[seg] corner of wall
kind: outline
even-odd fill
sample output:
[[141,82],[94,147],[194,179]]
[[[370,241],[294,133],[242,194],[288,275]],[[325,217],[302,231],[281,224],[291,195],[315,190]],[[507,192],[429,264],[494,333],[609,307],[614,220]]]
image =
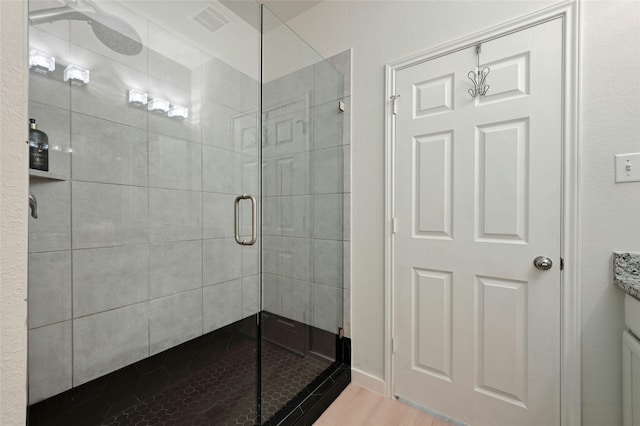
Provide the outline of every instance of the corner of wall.
[[27,311],[27,246],[28,242],[27,213],[28,180],[27,171],[27,107],[26,100],[28,75],[26,62],[27,40],[27,1],[0,1],[0,283],[0,425],[20,425],[25,423],[27,399],[27,331],[26,327]]
[[387,397],[385,389],[386,389],[386,385],[384,381],[372,375],[360,370],[356,368],[351,368],[352,378],[352,383],[363,387],[369,390],[382,396]]

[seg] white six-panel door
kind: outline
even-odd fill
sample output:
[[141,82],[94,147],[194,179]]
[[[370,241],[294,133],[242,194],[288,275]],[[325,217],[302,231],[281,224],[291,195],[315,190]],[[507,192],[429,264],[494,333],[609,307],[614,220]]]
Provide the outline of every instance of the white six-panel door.
[[[467,91],[471,86],[467,74],[476,64],[476,51],[472,47],[397,71],[395,90],[398,97],[395,119],[395,209],[396,222],[393,297],[394,371],[395,395],[470,425],[501,426],[555,426],[560,422],[561,167],[562,153],[562,21],[558,19],[481,44],[481,65],[492,68],[487,80],[491,90],[484,96],[472,100]],[[552,268],[546,271],[535,268],[533,258],[547,255],[553,262]]]

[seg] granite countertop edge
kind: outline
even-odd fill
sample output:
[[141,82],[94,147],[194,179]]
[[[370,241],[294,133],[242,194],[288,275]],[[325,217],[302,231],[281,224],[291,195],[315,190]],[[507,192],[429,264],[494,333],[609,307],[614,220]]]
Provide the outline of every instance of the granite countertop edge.
[[613,279],[615,284],[622,289],[635,298],[640,299],[640,252],[613,252]]

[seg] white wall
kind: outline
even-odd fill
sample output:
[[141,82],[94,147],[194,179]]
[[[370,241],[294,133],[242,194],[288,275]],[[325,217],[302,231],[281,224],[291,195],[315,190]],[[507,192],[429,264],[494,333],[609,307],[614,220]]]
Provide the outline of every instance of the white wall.
[[610,425],[621,424],[621,334],[623,327],[623,292],[612,284],[611,252],[615,250],[640,251],[640,183],[614,184],[613,154],[640,152],[640,51],[637,47],[640,42],[640,2],[588,2],[583,3],[582,58],[582,162],[582,247],[582,320],[583,324],[582,345],[582,403],[583,425]]
[[[623,326],[623,293],[611,283],[611,252],[615,250],[640,250],[640,184],[613,184],[613,153],[640,152],[640,57],[637,47],[640,40],[640,2],[604,2],[585,2],[582,25],[583,77],[581,93],[582,149],[582,218],[582,307],[583,329],[582,369],[583,425],[621,425],[621,333]],[[352,96],[352,328],[354,368],[372,376],[371,384],[384,377],[384,242],[383,238],[384,192],[384,64],[548,6],[551,2],[529,1],[405,2],[325,1],[287,23],[325,57],[348,48],[353,47]]]
[[263,42],[263,55],[266,59],[266,64],[262,69],[263,74],[262,77],[264,83],[268,83],[278,78],[287,76],[298,71],[322,61],[322,57],[299,38],[286,26],[278,23],[277,18],[267,12],[265,15],[265,22],[268,21],[273,28],[269,29],[264,35]]
[[26,332],[27,246],[27,153],[26,76],[26,1],[0,1],[0,425],[23,425],[26,417]]

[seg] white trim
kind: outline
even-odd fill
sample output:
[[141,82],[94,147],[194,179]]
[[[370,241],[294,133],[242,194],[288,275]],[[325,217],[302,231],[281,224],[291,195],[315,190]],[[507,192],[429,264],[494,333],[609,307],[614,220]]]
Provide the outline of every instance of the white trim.
[[391,96],[395,95],[395,69],[386,64],[385,69],[385,127],[386,131],[385,138],[385,216],[384,227],[385,249],[385,274],[384,279],[385,285],[384,289],[385,295],[384,340],[384,395],[390,398],[394,398],[393,391],[394,387],[393,372],[393,281],[395,258],[395,250],[393,234],[393,222],[395,215],[395,137],[395,120],[393,114],[393,108]]
[[418,410],[430,415],[430,416],[440,420],[450,425],[457,426],[468,426],[466,424],[435,411],[424,407],[412,401],[406,399],[402,397],[398,397],[397,400]]
[[579,116],[580,100],[579,96],[580,72],[580,1],[565,3],[559,11],[564,17],[564,103],[563,107],[564,117],[564,144],[563,149],[564,161],[563,204],[563,238],[564,270],[562,286],[562,306],[561,317],[562,321],[561,338],[562,349],[561,374],[561,426],[579,426],[581,422],[581,334],[580,263],[580,219],[579,210],[581,189],[580,184],[580,162],[581,156]]
[[387,396],[385,391],[386,387],[385,381],[370,374],[357,369],[352,367],[351,370],[351,383],[358,385],[382,396]]
[[577,426],[581,424],[580,302],[579,292],[580,274],[578,266],[580,258],[579,244],[580,228],[578,209],[580,200],[580,178],[579,111],[580,51],[579,0],[569,0],[485,30],[391,63],[386,66],[385,105],[385,317],[385,356],[384,395],[393,398],[394,381],[392,340],[393,334],[393,286],[394,242],[391,225],[394,216],[395,192],[394,188],[395,140],[395,122],[389,97],[394,95],[396,71],[495,38],[556,18],[563,18],[563,54],[564,58],[563,81],[564,92],[563,101],[563,203],[562,233],[564,268],[562,279],[561,342],[561,397],[560,406],[562,426]]

